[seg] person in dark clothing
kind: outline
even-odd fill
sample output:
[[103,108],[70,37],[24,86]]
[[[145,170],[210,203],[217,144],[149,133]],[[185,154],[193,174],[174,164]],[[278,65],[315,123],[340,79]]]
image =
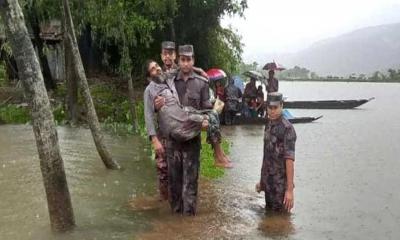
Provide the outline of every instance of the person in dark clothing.
[[265,109],[265,105],[264,94],[262,86],[260,84],[257,89],[257,96],[256,100],[257,106],[257,116],[262,117],[264,117]]
[[225,99],[226,97],[225,107],[224,112],[225,110],[225,123],[226,125],[230,125],[234,124],[236,114],[240,111],[240,100],[242,97],[242,93],[240,89],[234,85],[234,81],[233,79],[229,79],[229,81],[228,85],[225,89]]
[[294,171],[295,151],[296,133],[291,123],[282,116],[283,102],[282,94],[276,92],[274,93],[269,93],[267,97],[267,106],[268,118],[264,134],[264,148],[260,182],[256,184],[256,191],[258,192],[265,191],[266,210],[290,212],[294,205]]
[[269,70],[269,76],[267,80],[266,89],[268,94],[269,93],[278,92],[279,88],[279,84],[278,79],[274,77],[275,75],[275,74],[274,70]]

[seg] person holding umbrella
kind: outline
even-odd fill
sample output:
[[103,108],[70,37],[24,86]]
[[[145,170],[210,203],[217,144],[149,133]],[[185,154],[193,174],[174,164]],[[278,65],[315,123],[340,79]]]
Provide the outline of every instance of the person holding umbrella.
[[264,65],[263,70],[269,71],[268,72],[268,78],[265,84],[266,86],[267,93],[279,92],[279,83],[277,78],[275,78],[275,71],[281,71],[286,69],[274,62],[271,62]]
[[269,76],[267,80],[267,84],[268,82],[266,89],[268,94],[269,93],[278,92],[279,88],[279,84],[278,79],[274,77],[275,75],[275,71],[273,70],[269,70],[268,75],[269,73]]

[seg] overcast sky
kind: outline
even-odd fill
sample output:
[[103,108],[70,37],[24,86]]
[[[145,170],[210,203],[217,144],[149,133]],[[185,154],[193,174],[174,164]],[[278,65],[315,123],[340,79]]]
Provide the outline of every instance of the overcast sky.
[[263,53],[286,53],[295,52],[305,48],[314,42],[327,38],[336,36],[360,28],[389,23],[400,22],[400,0],[292,0],[248,0],[248,8],[245,12],[245,18],[234,17],[236,18],[227,17],[222,20],[222,24],[226,26],[230,25],[237,30],[242,37],[245,45],[244,50],[244,60],[247,62],[253,61],[254,56]]

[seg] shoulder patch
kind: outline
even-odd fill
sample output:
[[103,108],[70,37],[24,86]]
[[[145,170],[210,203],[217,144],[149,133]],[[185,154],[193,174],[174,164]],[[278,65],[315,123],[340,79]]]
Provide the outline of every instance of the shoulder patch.
[[206,78],[205,78],[202,76],[196,73],[194,73],[195,78],[199,79],[207,83],[209,83],[209,80]]

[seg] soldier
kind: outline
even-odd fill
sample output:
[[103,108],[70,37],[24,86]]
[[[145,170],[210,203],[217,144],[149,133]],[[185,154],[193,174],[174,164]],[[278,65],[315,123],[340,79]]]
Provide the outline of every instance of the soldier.
[[169,41],[165,41],[161,43],[162,47],[161,54],[161,59],[163,63],[163,65],[162,70],[167,73],[169,73],[172,71],[176,70],[178,67],[175,62],[176,58],[175,46],[175,42]]
[[[155,153],[155,157],[157,172],[159,192],[160,196],[160,200],[168,200],[168,166],[167,162],[165,158],[165,147],[166,139],[163,135],[159,129],[158,130],[152,121],[148,121],[148,125],[146,125],[149,137],[152,143]],[[172,74],[176,74],[178,70],[177,64],[175,63],[176,59],[175,42],[169,41],[163,41],[161,45],[161,58],[163,63],[162,70],[167,73]],[[145,107],[148,111],[146,112],[147,116],[152,116],[154,110],[154,106],[152,102],[148,101],[150,99],[148,95],[145,94],[144,99],[144,103]],[[208,76],[201,68],[194,68],[195,71],[203,76]],[[147,78],[149,77],[147,69],[144,69]]]
[[279,84],[278,79],[274,77],[275,72],[273,71],[275,70],[269,70],[268,75],[269,73],[269,78],[267,80],[267,84],[266,89],[268,94],[269,93],[278,92],[279,88]]
[[[150,97],[150,92],[146,90],[144,93],[144,111],[147,133],[152,144],[155,154],[156,167],[157,171],[158,183],[159,196],[160,200],[168,200],[168,169],[167,162],[165,156],[166,143],[166,139],[156,124],[153,116],[155,111],[154,107],[154,103]],[[150,71],[149,67],[153,62],[149,60],[144,66],[143,72],[145,73],[145,77],[149,83],[152,76],[156,74],[157,68],[154,65]],[[155,63],[152,64],[156,65]]]
[[[167,161],[165,157],[166,139],[161,132],[156,126],[153,121],[147,121],[146,124],[147,131],[155,152],[155,157],[157,173],[160,198],[160,200],[168,200],[168,168]],[[178,67],[175,62],[176,60],[175,46],[175,42],[169,41],[163,41],[161,45],[161,58],[163,63],[162,70],[167,73],[171,73],[172,74],[177,71]],[[145,116],[148,116],[148,120],[153,115],[154,107],[154,103],[148,100],[151,99],[145,91],[144,98],[144,104],[146,111],[145,112]],[[146,78],[150,78],[148,69],[143,69],[146,74]],[[149,65],[151,63],[146,63],[145,67]]]
[[[200,163],[200,158],[201,138],[200,135],[193,139],[185,142],[178,142],[171,138],[167,138],[166,155],[167,155],[169,184],[169,199],[171,207],[174,212],[186,215],[195,215],[196,213],[198,178]],[[212,105],[210,101],[208,80],[205,78],[195,73],[193,68],[194,62],[194,53],[192,45],[179,46],[179,71],[175,77],[167,80],[167,83],[174,94],[176,94],[180,102],[184,106],[189,106],[199,110],[204,109],[211,109]],[[160,99],[156,99],[155,104],[156,109],[160,109],[165,103]]]
[[283,102],[282,94],[275,92],[267,95],[267,106],[268,120],[265,128],[264,141],[264,147],[263,160],[261,172],[261,180],[256,186],[257,192],[264,191],[265,193],[266,209],[268,210],[288,212],[293,208],[294,202],[294,196],[293,192],[294,188],[293,178],[294,174],[295,147],[296,137],[296,133],[291,123],[282,116]]
[[[176,74],[179,69],[178,65],[175,63],[176,59],[175,42],[169,41],[165,41],[160,45],[162,45],[161,58],[163,63],[162,70],[166,73]],[[208,75],[207,74],[203,69],[196,67],[193,66],[193,70],[198,74],[208,79]]]
[[[163,71],[172,74],[178,74],[180,68],[175,63],[176,56],[175,51],[175,43],[170,41],[163,41],[162,44],[162,51],[161,56],[163,63]],[[220,132],[215,131],[213,137],[207,139],[207,142],[211,144],[213,148],[214,152],[215,165],[219,167],[226,168],[232,168],[233,166],[228,157],[224,152],[221,145],[221,136]],[[192,69],[196,74],[200,75],[204,78],[208,79],[208,75],[203,69],[193,66]],[[164,165],[168,164],[160,158],[158,158],[158,162],[160,162],[160,167],[163,166],[163,168],[159,168],[158,172],[163,171],[161,172],[166,172],[167,166]],[[156,98],[155,104],[159,106],[155,109],[159,109],[163,103],[164,100],[161,98]],[[208,95],[210,96],[210,92]]]

